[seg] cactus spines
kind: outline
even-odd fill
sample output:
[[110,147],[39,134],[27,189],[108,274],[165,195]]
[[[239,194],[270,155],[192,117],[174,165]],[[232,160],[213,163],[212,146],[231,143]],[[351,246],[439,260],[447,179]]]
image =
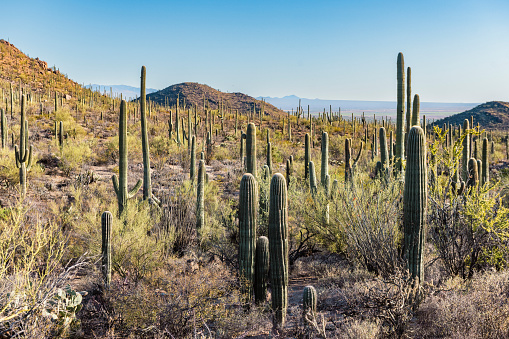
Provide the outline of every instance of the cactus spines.
[[246,296],[247,300],[251,300],[254,277],[255,251],[258,204],[258,195],[255,177],[249,173],[245,173],[242,178],[240,183],[239,206],[239,270],[243,292]]
[[408,149],[403,202],[404,247],[404,253],[408,263],[408,268],[412,276],[418,278],[421,283],[424,277],[423,256],[423,251],[425,239],[425,232],[427,201],[427,179],[426,156],[426,142],[423,130],[420,126],[413,126],[410,131],[408,137]]
[[320,180],[322,185],[325,185],[325,178],[328,173],[328,133],[326,132],[322,132],[321,145],[321,176]]
[[399,52],[397,62],[397,115],[396,148],[396,169],[399,173],[402,169],[402,160],[404,160],[404,126],[403,122],[404,116],[404,81],[405,77],[404,70],[404,58],[402,53]]
[[28,123],[25,117],[25,111],[26,99],[23,94],[21,97],[21,110],[20,133],[20,143],[19,150],[16,144],[15,149],[15,157],[16,165],[19,170],[20,185],[20,189],[21,197],[24,197],[26,194],[26,173],[30,170],[32,163],[32,144],[27,149],[28,143]]
[[306,133],[305,136],[305,152],[304,156],[305,170],[304,176],[305,180],[308,180],[309,178],[309,163],[311,160],[311,148],[310,137],[309,133]]
[[118,213],[121,217],[127,206],[127,200],[133,197],[138,191],[143,183],[140,178],[132,190],[128,192],[127,183],[128,155],[127,157],[127,125],[126,104],[125,100],[122,100],[120,105],[119,126],[119,177],[113,174],[112,178],[114,189],[117,196],[118,206]]
[[282,327],[285,322],[287,306],[288,270],[288,212],[286,182],[284,176],[277,172],[272,178],[270,190],[269,227],[270,266],[270,270],[272,293],[272,308],[275,313],[275,326]]
[[1,131],[0,135],[1,141],[1,147],[3,148],[7,147],[7,123],[5,111],[4,109],[0,109],[1,118],[0,116]]
[[470,158],[468,162],[468,172],[467,189],[473,188],[477,186],[478,182],[478,177],[479,179],[478,172],[477,162],[475,158]]
[[419,116],[420,104],[419,94],[415,94],[413,102],[412,122],[412,126],[417,125],[419,125],[420,120]]
[[482,169],[481,174],[482,172],[481,181],[481,186],[483,186],[487,183],[489,182],[489,170],[488,149],[488,140],[487,138],[483,138],[482,151]]
[[304,317],[310,316],[312,318],[308,320],[313,320],[316,316],[317,300],[317,294],[316,289],[312,286],[308,286],[304,287],[303,294],[303,311]]
[[112,216],[111,212],[107,211],[102,213],[101,219],[102,239],[102,272],[105,285],[109,286],[111,282],[111,270],[112,266],[111,253],[111,248],[112,226]]
[[470,139],[468,129],[469,131],[469,120],[465,118],[463,125],[463,132],[467,135],[465,135],[463,140],[462,161],[462,180],[466,182],[468,181],[468,161],[470,157]]
[[255,269],[254,286],[255,302],[258,303],[265,301],[267,297],[267,287],[269,267],[269,239],[264,236],[260,236],[257,241],[256,244]]
[[256,128],[254,123],[249,123],[247,128],[246,137],[246,172],[253,174],[256,178]]
[[205,223],[205,207],[204,203],[205,189],[205,177],[206,173],[205,162],[204,160],[200,160],[198,168],[197,192],[196,216],[196,227],[199,232],[203,227]]
[[190,163],[190,180],[193,181],[194,181],[195,176],[196,162],[196,137],[197,136],[193,135],[191,140],[191,144]]

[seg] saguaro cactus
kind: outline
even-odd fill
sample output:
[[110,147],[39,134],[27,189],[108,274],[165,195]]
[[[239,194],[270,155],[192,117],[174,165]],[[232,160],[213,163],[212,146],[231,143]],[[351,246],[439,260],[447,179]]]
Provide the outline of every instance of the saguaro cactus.
[[482,170],[481,185],[483,186],[487,183],[489,182],[489,170],[488,149],[488,140],[487,138],[483,138],[482,155]]
[[405,78],[404,69],[404,58],[402,53],[399,52],[397,62],[397,106],[396,147],[396,171],[402,171],[402,161],[404,158],[404,119],[404,82]]
[[288,270],[288,213],[286,183],[283,175],[276,173],[271,180],[270,193],[269,226],[270,265],[270,270],[272,293],[272,308],[275,313],[275,324],[279,327],[283,326],[285,322],[287,306]]
[[151,185],[150,166],[149,145],[148,138],[148,132],[146,112],[146,70],[145,66],[142,66],[141,73],[140,105],[141,131],[142,147],[143,159],[144,175],[143,184],[143,200],[146,200],[158,202],[158,200],[153,196],[152,191]]
[[196,162],[196,137],[197,136],[193,135],[191,140],[191,144],[190,163],[190,180],[193,181],[194,181],[195,176]]
[[[413,121],[411,107],[412,109],[411,100],[411,67],[407,67],[407,75],[406,73],[407,79],[407,86],[406,90],[407,96],[406,95],[407,100],[406,107],[406,126],[405,131],[409,131],[412,126],[415,125],[411,122]],[[405,144],[406,146],[406,141]]]
[[254,274],[256,235],[258,205],[258,195],[255,177],[249,173],[245,173],[242,178],[240,183],[239,206],[239,267],[242,290],[248,300],[251,300],[253,284],[254,284]]
[[108,211],[104,211],[101,217],[102,239],[102,272],[105,285],[109,286],[111,282],[111,270],[112,266],[111,255],[111,247],[112,225],[112,214]]
[[409,132],[408,141],[408,149],[403,202],[404,245],[404,253],[408,263],[408,268],[412,276],[417,278],[422,282],[424,278],[423,255],[423,250],[426,236],[425,232],[427,201],[427,185],[426,150],[426,142],[423,130],[420,126],[413,126]]
[[0,119],[1,131],[0,130],[1,147],[3,148],[7,147],[7,123],[5,111],[4,109],[0,109],[0,113],[1,115]]
[[381,174],[382,177],[386,177],[388,173],[389,164],[389,160],[387,148],[386,132],[384,127],[381,127],[379,131],[380,146],[380,150]]
[[265,301],[267,297],[267,287],[269,267],[269,240],[266,236],[262,236],[258,238],[256,245],[255,270],[254,286],[255,296],[255,302],[258,303]]
[[271,172],[272,174],[272,150],[271,142],[267,142],[266,157],[266,165],[268,166],[270,174]]
[[469,120],[465,118],[463,125],[463,132],[466,134],[463,140],[462,161],[462,180],[466,182],[468,181],[468,161],[470,157],[470,139],[468,129],[469,131]]
[[27,171],[29,171],[31,167],[32,163],[32,146],[31,144],[27,150],[28,142],[28,122],[25,117],[25,110],[26,100],[25,95],[21,95],[21,109],[20,132],[20,141],[19,150],[16,144],[15,149],[15,157],[16,165],[19,170],[20,186],[20,192],[22,198],[26,195],[26,185],[27,187],[26,179]]
[[61,148],[63,147],[64,139],[64,133],[63,122],[61,121],[59,121],[58,139],[59,147]]
[[249,123],[247,128],[246,139],[246,158],[247,156],[246,165],[246,172],[253,174],[256,178],[256,128],[254,123]]
[[468,162],[468,172],[467,189],[473,188],[477,186],[479,177],[478,174],[478,168],[476,159],[472,158],[470,158]]
[[304,316],[309,315],[314,319],[316,317],[317,299],[317,294],[316,289],[312,286],[305,286],[303,292],[303,310]]
[[323,187],[325,184],[325,180],[326,176],[328,173],[328,133],[326,132],[322,132],[321,147],[321,183]]
[[309,180],[310,190],[313,196],[316,194],[317,190],[317,182],[315,168],[313,161],[310,161],[309,164]]
[[419,95],[417,94],[415,94],[413,103],[412,122],[412,126],[421,124],[420,123],[420,119],[419,115],[420,107],[420,102]]
[[304,175],[306,181],[307,180],[309,179],[309,163],[311,160],[311,146],[310,137],[309,133],[306,133],[305,136],[305,152],[304,157],[305,167],[305,171]]
[[205,177],[206,173],[205,162],[204,160],[200,160],[198,168],[197,194],[196,215],[196,227],[198,232],[204,227],[205,223],[205,209],[204,205],[205,187]]
[[143,182],[140,178],[132,190],[128,192],[127,183],[127,174],[128,164],[127,149],[128,151],[127,142],[127,125],[126,104],[125,100],[122,100],[120,105],[119,126],[119,177],[113,174],[112,178],[114,189],[117,196],[119,217],[121,216],[127,206],[127,200],[133,197],[139,190]]

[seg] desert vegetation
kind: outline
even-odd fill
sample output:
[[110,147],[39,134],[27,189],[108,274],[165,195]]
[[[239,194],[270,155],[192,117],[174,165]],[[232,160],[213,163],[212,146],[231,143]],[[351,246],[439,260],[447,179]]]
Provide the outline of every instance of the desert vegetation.
[[405,69],[402,53],[397,56],[397,121],[381,116],[354,116],[330,109],[314,115],[299,104],[293,112],[283,112],[256,99],[248,110],[234,109],[227,100],[199,97],[194,86],[193,99],[145,96],[146,68],[141,67],[141,97],[131,101],[76,84],[41,61],[30,59],[5,41],[0,44],[1,61],[0,238],[0,337],[24,338],[380,338],[500,338],[509,336],[508,272],[509,202],[507,198],[509,138],[504,130],[486,129],[471,117],[458,124],[428,121],[419,111],[419,95],[411,96],[411,68]]

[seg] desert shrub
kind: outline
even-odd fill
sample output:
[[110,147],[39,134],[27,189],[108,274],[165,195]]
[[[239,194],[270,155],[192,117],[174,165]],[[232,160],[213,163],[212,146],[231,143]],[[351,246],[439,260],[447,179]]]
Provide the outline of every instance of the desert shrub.
[[414,331],[415,338],[505,338],[509,336],[509,305],[506,298],[509,293],[508,274],[507,270],[502,272],[488,272],[481,274],[475,274],[472,279],[466,281],[458,277],[450,278],[443,287],[434,291],[421,305],[416,314],[416,324]]
[[92,156],[92,152],[91,147],[94,148],[95,142],[93,141],[85,141],[81,140],[67,139],[61,149],[61,160],[59,166],[65,174],[65,175],[69,176],[73,172],[80,171],[84,163],[88,162]]
[[76,261],[74,265],[65,267],[61,266],[60,261],[65,252],[67,236],[62,233],[59,226],[53,222],[42,223],[36,217],[32,217],[27,209],[20,202],[16,205],[7,209],[0,220],[0,336],[5,337],[45,338],[50,336],[59,335],[67,332],[74,321],[74,317],[79,308],[81,297],[71,290],[65,287],[79,268],[85,265],[83,259]]

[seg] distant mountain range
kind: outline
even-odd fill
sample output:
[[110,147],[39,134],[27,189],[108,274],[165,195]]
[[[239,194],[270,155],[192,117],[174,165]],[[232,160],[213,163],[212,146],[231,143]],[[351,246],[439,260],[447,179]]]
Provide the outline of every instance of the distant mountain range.
[[450,116],[441,120],[436,121],[436,124],[441,127],[442,123],[447,123],[455,125],[463,125],[464,120],[468,118],[469,122],[472,116],[474,120],[474,125],[479,123],[481,127],[493,129],[494,128],[509,128],[509,102],[493,101],[491,102],[487,102],[464,112]]
[[[107,94],[110,94],[110,88],[114,95],[118,95],[122,94],[124,99],[133,99],[139,97],[140,93],[140,88],[131,86],[123,85],[107,85],[91,84],[84,87],[88,88],[92,87],[93,90],[99,89],[102,94],[105,90]],[[158,91],[157,89],[148,88],[146,90],[147,94],[149,94]]]
[[[397,103],[392,101],[369,101],[347,100],[337,100],[315,99],[301,98],[291,95],[280,98],[276,97],[262,97],[265,101],[283,110],[288,111],[297,108],[301,99],[301,106],[306,113],[308,104],[311,113],[323,112],[324,107],[328,112],[332,104],[332,110],[337,112],[340,106],[342,113],[350,113],[359,114],[363,112],[367,115],[372,115],[373,113],[395,117],[396,113],[396,107]],[[426,114],[427,118],[436,119],[451,115],[451,114],[466,111],[478,105],[478,103],[448,103],[426,102],[420,102],[420,113]],[[261,100],[261,97],[256,98]]]

